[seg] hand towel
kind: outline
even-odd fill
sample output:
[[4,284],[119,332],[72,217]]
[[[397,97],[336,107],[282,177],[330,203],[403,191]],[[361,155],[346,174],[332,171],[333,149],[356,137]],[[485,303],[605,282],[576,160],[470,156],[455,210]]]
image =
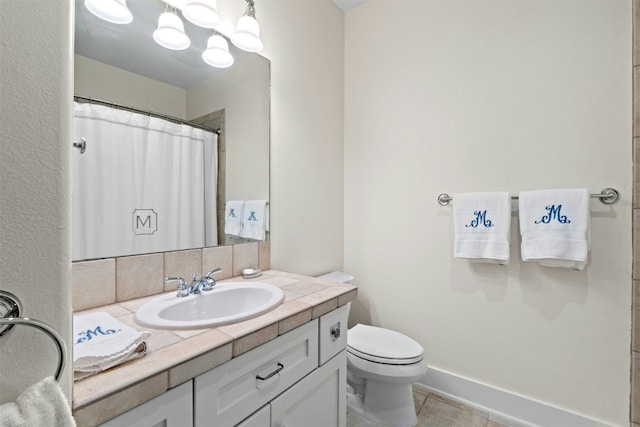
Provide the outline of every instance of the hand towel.
[[72,416],[71,409],[63,393],[58,384],[53,377],[49,377],[29,387],[17,398],[15,403],[7,403],[0,405],[0,426],[9,427],[48,426],[65,427],[75,427],[76,424]]
[[267,215],[268,213],[266,200],[250,200],[245,202],[245,204],[241,237],[257,240],[265,240],[266,234]]
[[86,315],[74,316],[73,328],[74,332],[74,343],[73,348],[74,360],[73,364],[74,370],[74,381],[78,380],[123,363],[144,356],[147,346],[146,340],[150,337],[150,333],[146,331],[141,332],[127,326],[110,315],[104,312],[96,312]]
[[520,229],[522,238],[521,253],[522,261],[537,261],[546,266],[570,268],[580,270],[584,269],[587,262],[590,240],[590,224],[589,193],[587,189],[552,189],[548,190],[529,191],[520,193],[519,198],[519,209]]
[[227,201],[225,208],[225,234],[233,235],[237,236],[241,236],[242,232],[243,220],[243,214],[245,203],[244,201]]
[[467,258],[475,261],[503,264],[508,264],[510,256],[510,240],[511,200],[510,195],[506,192],[479,192],[457,194],[453,196],[454,246],[454,258]]

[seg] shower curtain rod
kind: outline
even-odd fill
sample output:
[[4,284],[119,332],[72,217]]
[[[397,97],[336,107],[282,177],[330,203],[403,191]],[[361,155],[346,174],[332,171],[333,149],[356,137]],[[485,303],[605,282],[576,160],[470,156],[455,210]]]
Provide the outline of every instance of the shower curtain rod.
[[221,128],[211,128],[198,124],[174,117],[150,111],[122,105],[108,101],[101,100],[89,97],[74,95],[74,101],[81,102],[94,103],[129,111],[141,114],[163,119],[179,124],[185,124],[200,129],[216,133],[217,135],[221,134]]

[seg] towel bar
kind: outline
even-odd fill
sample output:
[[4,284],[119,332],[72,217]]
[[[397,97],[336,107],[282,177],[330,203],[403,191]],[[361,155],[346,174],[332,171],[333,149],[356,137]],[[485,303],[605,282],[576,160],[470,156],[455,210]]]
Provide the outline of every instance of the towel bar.
[[66,354],[66,347],[59,333],[49,325],[41,321],[25,317],[18,317],[21,310],[21,304],[17,297],[8,292],[0,290],[0,309],[2,309],[2,317],[0,317],[0,338],[7,334],[12,327],[16,325],[22,325],[32,327],[44,332],[55,342],[58,353],[58,366],[54,375],[55,379],[58,383],[65,366]]
[[[598,198],[602,203],[607,204],[612,204],[617,202],[619,197],[619,193],[616,189],[610,188],[604,188],[601,193],[595,194],[590,194],[590,198]],[[441,193],[437,198],[438,203],[443,206],[446,206],[454,199],[446,193]],[[511,200],[517,200],[519,196],[511,196]]]

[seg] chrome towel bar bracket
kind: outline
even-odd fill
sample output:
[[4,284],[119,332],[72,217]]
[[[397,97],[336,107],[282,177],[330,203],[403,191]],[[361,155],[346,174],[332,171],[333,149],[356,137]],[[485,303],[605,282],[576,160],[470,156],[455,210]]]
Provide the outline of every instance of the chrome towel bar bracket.
[[4,336],[16,325],[22,325],[35,328],[47,334],[55,343],[58,353],[58,365],[54,376],[56,381],[59,381],[65,366],[66,354],[66,348],[64,342],[58,332],[49,325],[41,321],[25,317],[19,317],[22,310],[21,304],[18,298],[14,295],[0,289],[0,339]]
[[[604,204],[613,204],[617,202],[619,198],[619,193],[616,189],[610,188],[605,188],[598,194],[590,194],[590,198],[598,198]],[[446,206],[454,199],[446,193],[441,193],[437,198],[438,203],[443,206]],[[511,200],[517,200],[519,196],[511,196]]]

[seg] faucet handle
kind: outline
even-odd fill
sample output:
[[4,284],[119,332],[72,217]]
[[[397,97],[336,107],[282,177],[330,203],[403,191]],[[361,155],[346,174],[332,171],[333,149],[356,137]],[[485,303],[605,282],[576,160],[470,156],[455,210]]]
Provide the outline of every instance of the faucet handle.
[[190,288],[182,277],[169,277],[165,278],[165,283],[178,282],[179,282],[177,289],[177,297],[185,297],[189,295],[189,292]]
[[207,278],[211,278],[211,275],[214,274],[221,272],[222,272],[222,268],[218,267],[213,270],[209,272],[204,276]]
[[212,290],[216,283],[215,279],[211,276],[222,271],[222,268],[218,267],[211,271],[206,274],[203,278],[203,284],[201,289],[204,291],[208,291]]

